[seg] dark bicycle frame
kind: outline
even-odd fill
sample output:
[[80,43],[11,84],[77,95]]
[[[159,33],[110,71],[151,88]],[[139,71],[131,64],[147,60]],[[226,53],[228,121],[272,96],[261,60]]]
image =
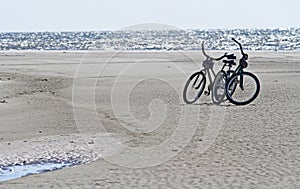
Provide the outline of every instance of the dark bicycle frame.
[[248,54],[244,53],[242,45],[234,38],[232,38],[233,41],[239,45],[242,56],[242,58],[240,59],[238,67],[237,67],[232,75],[228,79],[226,82],[227,84],[227,81],[228,81],[238,74],[240,74],[240,80],[239,85],[242,91],[243,89],[244,91],[244,86],[243,71],[244,73],[243,69],[247,67],[248,63],[247,62],[248,58]]
[[244,68],[240,65],[238,65],[238,66],[235,70],[233,74],[226,80],[226,82],[233,78],[235,76],[239,74],[240,76],[240,80],[239,85],[242,90],[244,90],[243,81],[243,70]]
[[[242,80],[240,84],[240,86],[243,90],[243,82],[242,84],[243,80],[243,69],[244,69],[241,65],[237,65],[239,66],[234,70],[233,69],[233,73],[231,74],[230,73],[232,65],[224,63],[223,67],[222,67],[221,71],[225,73],[226,79],[225,77],[226,82],[233,78],[235,75],[240,74],[241,79],[239,80]],[[224,70],[227,65],[230,68],[226,71]],[[230,77],[227,76],[229,76],[230,74]]]

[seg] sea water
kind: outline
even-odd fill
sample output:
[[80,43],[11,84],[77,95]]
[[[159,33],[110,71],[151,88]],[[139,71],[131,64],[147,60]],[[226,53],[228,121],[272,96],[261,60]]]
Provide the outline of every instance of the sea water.
[[60,169],[76,165],[79,163],[71,162],[40,162],[38,163],[34,163],[22,165],[16,165],[1,167],[0,170],[0,182],[18,178],[34,174],[37,174],[46,172]]

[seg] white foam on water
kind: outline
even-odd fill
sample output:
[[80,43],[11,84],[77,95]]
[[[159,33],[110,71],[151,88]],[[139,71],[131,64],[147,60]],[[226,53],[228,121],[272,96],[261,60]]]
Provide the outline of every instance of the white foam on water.
[[34,174],[37,174],[46,172],[60,169],[76,165],[76,163],[72,162],[43,162],[39,163],[35,163],[24,165],[20,165],[8,166],[0,168],[0,182],[1,182],[18,178]]

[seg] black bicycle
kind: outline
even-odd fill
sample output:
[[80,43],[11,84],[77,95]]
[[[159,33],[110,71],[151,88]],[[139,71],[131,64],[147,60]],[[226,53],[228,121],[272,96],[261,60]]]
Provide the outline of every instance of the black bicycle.
[[[197,72],[196,72],[189,77],[184,87],[183,94],[183,98],[186,104],[191,104],[195,102],[199,99],[203,92],[205,88],[206,84],[206,78],[207,74],[210,82],[208,86],[208,90],[203,93],[209,97],[213,82],[212,74],[215,79],[216,75],[213,69],[214,65],[214,61],[219,61],[225,58],[229,60],[236,59],[236,58],[233,53],[229,55],[226,53],[222,56],[218,58],[214,58],[206,54],[205,50],[204,49],[204,41],[202,44],[202,52],[206,58],[203,62],[202,66],[204,67],[203,69]],[[232,73],[234,72],[230,72],[228,73]]]
[[[232,103],[236,105],[245,105],[250,103],[255,100],[259,93],[260,89],[260,83],[257,77],[253,74],[249,72],[245,72],[244,70],[248,65],[247,61],[249,56],[244,52],[241,44],[236,40],[232,38],[233,41],[239,45],[241,51],[242,57],[239,61],[239,65],[232,74],[231,66],[236,64],[234,60],[228,61],[222,61],[225,63],[221,71],[217,75],[214,81],[212,88],[212,99],[214,103],[218,104],[226,100],[226,98]],[[229,67],[226,73],[224,70],[225,66]]]

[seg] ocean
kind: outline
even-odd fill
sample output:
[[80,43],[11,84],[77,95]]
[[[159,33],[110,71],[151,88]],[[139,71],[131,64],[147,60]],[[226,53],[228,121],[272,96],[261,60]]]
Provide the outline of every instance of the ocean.
[[242,43],[245,50],[261,50],[266,51],[289,50],[300,50],[300,28],[278,28],[276,29],[217,29],[199,30],[195,29],[187,30],[143,31],[92,31],[70,32],[12,32],[0,33],[0,49],[3,50],[127,50],[131,51],[138,50],[157,50],[161,51],[178,50],[200,50],[202,41],[205,41],[207,50],[237,50],[238,46],[234,45],[230,38],[234,37]]

